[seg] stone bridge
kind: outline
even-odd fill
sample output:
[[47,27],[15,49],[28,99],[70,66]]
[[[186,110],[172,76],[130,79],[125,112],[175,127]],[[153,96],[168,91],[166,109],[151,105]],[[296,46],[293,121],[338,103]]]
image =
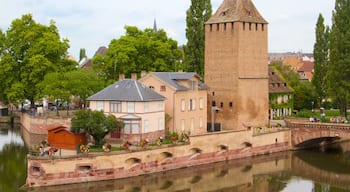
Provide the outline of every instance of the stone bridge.
[[325,143],[330,143],[336,140],[350,140],[350,124],[341,124],[321,123],[317,123],[292,119],[288,119],[286,122],[287,126],[291,131],[291,141],[292,147],[297,148],[311,147],[317,145],[321,145]]

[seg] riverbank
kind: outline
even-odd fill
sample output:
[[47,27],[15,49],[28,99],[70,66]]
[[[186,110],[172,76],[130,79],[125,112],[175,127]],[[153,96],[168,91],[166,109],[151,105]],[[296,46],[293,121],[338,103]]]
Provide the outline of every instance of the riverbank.
[[166,171],[218,162],[233,159],[237,159],[285,151],[290,149],[290,137],[289,128],[282,131],[258,135],[254,135],[252,130],[231,131],[205,134],[204,135],[190,136],[190,142],[185,144],[163,146],[137,151],[124,151],[104,153],[96,153],[67,157],[40,157],[28,156],[28,166],[27,187],[35,187],[97,181],[126,178]]

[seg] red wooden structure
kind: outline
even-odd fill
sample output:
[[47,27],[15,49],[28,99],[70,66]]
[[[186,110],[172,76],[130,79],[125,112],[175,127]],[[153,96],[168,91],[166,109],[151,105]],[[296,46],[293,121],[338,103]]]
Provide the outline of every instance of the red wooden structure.
[[76,150],[78,145],[81,144],[86,144],[86,134],[84,133],[79,133],[77,134],[70,131],[68,127],[62,126],[58,126],[48,129],[48,143],[52,146],[57,147],[55,148],[69,149]]

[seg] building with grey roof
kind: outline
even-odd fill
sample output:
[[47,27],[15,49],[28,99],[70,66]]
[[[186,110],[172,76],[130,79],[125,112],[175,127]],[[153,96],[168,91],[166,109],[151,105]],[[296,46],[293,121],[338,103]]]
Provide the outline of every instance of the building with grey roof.
[[134,143],[138,143],[145,139],[152,141],[165,136],[165,119],[164,102],[166,98],[152,89],[133,79],[125,79],[114,83],[97,93],[91,96],[87,99],[90,103],[90,109],[95,110],[102,111],[107,114],[112,114],[125,123],[123,129],[109,135],[106,139],[116,140],[120,139]]

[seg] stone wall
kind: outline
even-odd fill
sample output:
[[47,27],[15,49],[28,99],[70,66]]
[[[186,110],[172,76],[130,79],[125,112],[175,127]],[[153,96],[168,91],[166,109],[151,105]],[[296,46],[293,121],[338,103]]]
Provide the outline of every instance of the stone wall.
[[[27,185],[31,187],[95,181],[130,177],[170,170],[200,165],[232,159],[236,159],[276,152],[288,150],[290,147],[290,138],[287,131],[271,133],[252,137],[252,131],[230,131],[226,132],[213,133],[190,137],[190,143],[168,145],[153,147],[137,151],[120,151],[105,153],[90,153],[92,154],[60,158],[56,157],[49,158],[35,157],[28,156],[28,168]],[[246,145],[250,143],[253,145]],[[278,142],[274,139],[277,138]]]

